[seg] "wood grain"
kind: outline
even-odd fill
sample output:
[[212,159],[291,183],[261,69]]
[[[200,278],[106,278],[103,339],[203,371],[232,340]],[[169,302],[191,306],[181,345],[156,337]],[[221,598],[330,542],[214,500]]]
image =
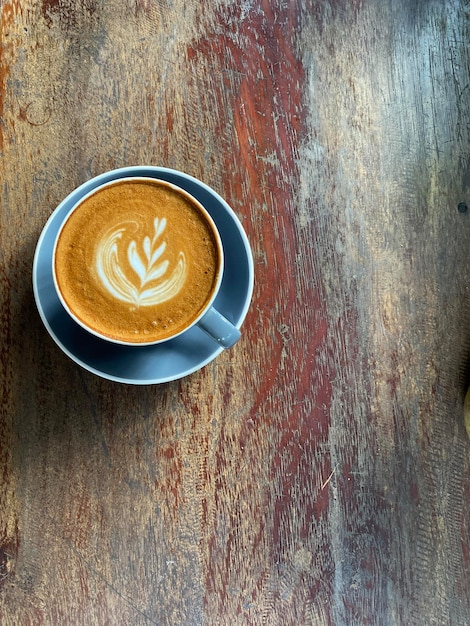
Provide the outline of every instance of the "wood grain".
[[[470,528],[469,443],[463,423],[463,399],[469,383],[469,211],[458,211],[459,202],[470,204],[470,54],[470,5],[467,0],[271,0],[192,2],[185,0],[2,0],[1,7],[0,103],[0,477],[0,622],[6,625],[96,624],[159,625],[465,625],[470,622]],[[31,293],[31,268],[36,241],[50,212],[75,186],[108,169],[138,163],[177,168],[203,180],[225,197],[242,221],[252,245],[255,262],[255,292],[240,343],[193,376],[164,385],[139,387],[112,383],[82,370],[56,348],[41,324]]]

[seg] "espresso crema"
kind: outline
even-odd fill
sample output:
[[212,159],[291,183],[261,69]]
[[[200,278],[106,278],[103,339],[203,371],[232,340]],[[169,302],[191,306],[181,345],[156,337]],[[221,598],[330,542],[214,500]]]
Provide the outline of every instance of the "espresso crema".
[[205,213],[191,197],[164,182],[150,179],[122,179],[99,189],[84,199],[67,218],[59,234],[54,255],[54,269],[57,287],[64,303],[74,317],[92,331],[112,340],[135,344],[159,341],[180,333],[195,321],[214,295],[222,265],[220,245],[212,224]]

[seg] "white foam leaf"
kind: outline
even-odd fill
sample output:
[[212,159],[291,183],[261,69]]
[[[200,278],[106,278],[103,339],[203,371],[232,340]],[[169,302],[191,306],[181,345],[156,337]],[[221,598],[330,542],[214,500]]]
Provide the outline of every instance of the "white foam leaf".
[[128,247],[128,259],[130,264],[132,268],[140,278],[141,283],[145,280],[146,268],[140,257],[138,253],[137,248],[135,241],[131,241]]
[[166,242],[162,242],[162,244],[154,251],[150,260],[149,267],[153,266],[157,260],[158,260],[165,250],[166,248]]
[[168,268],[169,262],[165,260],[150,271],[146,275],[144,283],[147,283],[151,281],[159,278],[164,275]]
[[147,236],[145,236],[143,243],[143,247],[147,260],[150,261],[151,249],[151,245],[150,238]]

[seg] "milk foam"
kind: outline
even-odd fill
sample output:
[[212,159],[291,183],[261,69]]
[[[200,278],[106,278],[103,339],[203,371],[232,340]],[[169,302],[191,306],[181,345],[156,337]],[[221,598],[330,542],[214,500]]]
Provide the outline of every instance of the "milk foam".
[[160,304],[176,296],[181,289],[186,278],[187,268],[184,252],[179,252],[178,259],[173,269],[169,275],[170,262],[163,257],[167,245],[165,241],[161,241],[161,237],[166,227],[166,219],[154,218],[154,237],[145,236],[142,243],[143,256],[139,253],[136,241],[132,240],[127,247],[127,257],[132,273],[127,274],[121,267],[119,259],[119,248],[126,228],[126,224],[120,224],[107,231],[103,238],[98,242],[95,265],[98,277],[103,287],[118,300],[137,306],[150,306]]

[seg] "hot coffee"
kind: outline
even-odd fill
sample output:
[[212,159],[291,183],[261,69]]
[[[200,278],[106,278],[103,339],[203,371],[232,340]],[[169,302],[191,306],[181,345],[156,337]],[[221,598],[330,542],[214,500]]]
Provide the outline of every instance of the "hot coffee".
[[178,334],[190,326],[209,305],[217,288],[223,263],[220,242],[211,219],[199,203],[185,192],[163,181],[143,178],[119,179],[100,188],[83,199],[68,217],[58,235],[54,258],[54,274],[60,297],[73,316],[91,331],[111,340],[135,344],[157,342]]

